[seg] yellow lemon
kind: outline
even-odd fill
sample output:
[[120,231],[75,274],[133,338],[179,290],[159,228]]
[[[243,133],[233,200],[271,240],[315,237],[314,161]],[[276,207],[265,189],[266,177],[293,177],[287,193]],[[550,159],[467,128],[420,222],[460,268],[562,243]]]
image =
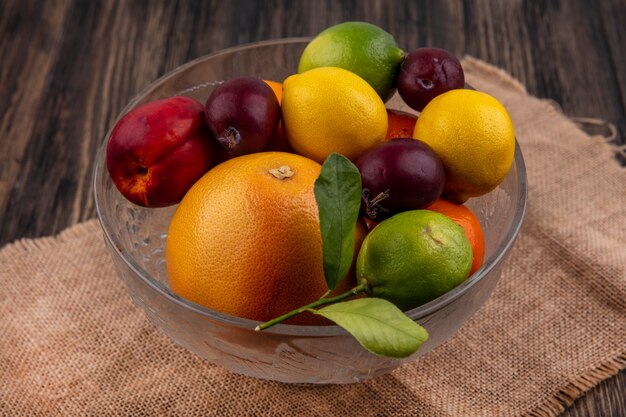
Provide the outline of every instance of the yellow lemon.
[[460,203],[470,198],[485,194],[497,187],[504,179],[512,165],[515,149],[515,137],[513,125],[507,110],[498,100],[488,94],[471,90],[460,89],[449,91],[436,97],[422,111],[415,125],[413,137],[427,143],[441,159],[446,169],[446,185],[443,193]]
[[384,140],[387,129],[387,115],[384,103],[373,88],[364,80],[352,72],[340,68],[330,67],[321,67],[288,77],[283,84],[282,115],[283,126],[289,143],[297,153],[321,163],[333,152],[340,153],[353,161],[373,145]]

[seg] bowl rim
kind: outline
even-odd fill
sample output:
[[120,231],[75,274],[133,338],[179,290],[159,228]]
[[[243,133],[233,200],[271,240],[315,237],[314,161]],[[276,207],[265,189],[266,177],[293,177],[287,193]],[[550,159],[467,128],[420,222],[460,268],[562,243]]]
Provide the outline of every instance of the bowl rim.
[[[311,37],[296,37],[255,42],[228,48],[196,58],[166,73],[139,91],[122,110],[106,134],[99,147],[93,172],[93,194],[97,216],[107,244],[118,249],[110,252],[112,256],[117,256],[141,281],[155,292],[181,307],[210,320],[252,331],[261,322],[234,316],[210,309],[180,297],[163,284],[152,277],[129,256],[127,251],[119,250],[122,246],[113,236],[109,230],[109,220],[102,210],[99,199],[100,190],[98,179],[104,170],[105,162],[106,146],[112,130],[121,117],[131,109],[149,93],[172,77],[202,62],[220,56],[240,52],[244,50],[277,45],[309,42]],[[510,228],[491,256],[483,261],[483,265],[475,273],[454,289],[427,303],[405,312],[408,317],[417,321],[445,307],[460,297],[476,284],[503,260],[512,246],[520,230],[526,210],[528,189],[526,168],[519,144],[517,139],[515,143],[514,165],[517,171],[520,190],[520,196]],[[292,336],[307,336],[326,337],[346,335],[347,331],[337,325],[319,326],[281,324],[280,323],[262,332]]]

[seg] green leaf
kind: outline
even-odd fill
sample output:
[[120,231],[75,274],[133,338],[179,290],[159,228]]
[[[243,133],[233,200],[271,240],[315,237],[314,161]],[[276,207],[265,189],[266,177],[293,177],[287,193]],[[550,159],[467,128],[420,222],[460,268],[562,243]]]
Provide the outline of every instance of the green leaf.
[[353,335],[366,349],[375,354],[393,358],[405,358],[416,352],[419,348],[428,338],[428,333],[424,328],[409,318],[392,303],[383,299],[369,297],[341,302],[316,310],[310,310],[333,321]]
[[314,193],[318,205],[323,247],[323,265],[326,281],[329,289],[334,289],[347,273],[352,263],[354,252],[354,239],[355,227],[359,212],[361,199],[361,178],[357,167],[348,158],[333,152],[324,162],[321,172],[314,185]]

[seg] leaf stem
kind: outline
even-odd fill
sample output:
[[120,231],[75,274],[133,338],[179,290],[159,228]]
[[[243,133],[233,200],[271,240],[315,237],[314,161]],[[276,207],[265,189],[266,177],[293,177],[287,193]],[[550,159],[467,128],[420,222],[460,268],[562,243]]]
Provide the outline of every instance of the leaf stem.
[[255,329],[255,331],[261,331],[290,318],[310,309],[323,305],[329,304],[341,301],[362,292],[365,292],[367,288],[367,283],[363,282],[350,290],[334,297],[328,298],[323,297],[313,302],[282,315],[259,325]]
[[321,299],[325,298],[333,291],[330,289],[326,291],[320,298]]

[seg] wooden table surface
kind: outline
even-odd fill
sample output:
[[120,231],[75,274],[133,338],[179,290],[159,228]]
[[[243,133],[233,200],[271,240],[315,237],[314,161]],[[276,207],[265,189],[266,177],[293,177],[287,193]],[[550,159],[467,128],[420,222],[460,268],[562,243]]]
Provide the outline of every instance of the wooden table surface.
[[[400,47],[436,46],[447,49],[460,56],[467,53],[503,68],[526,85],[531,94],[556,100],[567,115],[600,118],[618,127],[618,143],[625,143],[626,114],[626,4],[624,0],[590,1],[423,1],[195,1],[141,1],[1,0],[0,9],[0,245],[19,238],[48,235],[95,216],[91,178],[94,155],[108,128],[129,99],[153,80],[188,60],[229,47],[265,39],[314,35],[326,27],[347,20],[364,20],[380,25],[395,36]],[[626,416],[626,372],[621,372],[573,402],[563,416]]]

